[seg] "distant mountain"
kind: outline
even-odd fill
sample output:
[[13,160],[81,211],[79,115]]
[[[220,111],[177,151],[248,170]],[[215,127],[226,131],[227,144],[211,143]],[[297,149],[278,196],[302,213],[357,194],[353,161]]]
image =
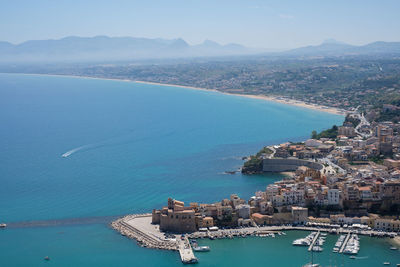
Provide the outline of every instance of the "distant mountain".
[[320,45],[303,47],[281,52],[266,52],[266,50],[256,49],[252,49],[236,44],[232,44],[222,45],[216,42],[210,40],[206,40],[202,43],[197,45],[190,45],[183,39],[158,39],[126,37],[109,37],[105,36],[87,37],[81,37],[71,36],[56,40],[33,40],[24,42],[16,45],[6,42],[0,42],[0,64],[21,63],[52,63],[99,62],[122,61],[152,59],[170,59],[194,57],[208,57],[231,56],[246,55],[283,57],[287,56],[292,57],[337,56],[349,55],[400,54],[400,42],[376,42],[361,46],[357,46],[351,45],[331,39],[326,40]]
[[387,54],[400,54],[400,42],[376,42],[361,46],[356,46],[337,41],[333,39],[328,39],[321,44],[316,46],[310,46],[302,47],[286,51],[280,53],[281,55],[304,56],[332,56],[355,55],[360,55]]
[[15,45],[7,42],[0,42],[0,63],[11,62],[56,62],[58,61],[67,62],[131,60],[136,59],[175,58],[189,57],[239,55],[255,53],[255,51],[236,44],[222,45],[207,39],[203,44],[191,46],[182,39],[156,39],[125,37],[109,37],[105,36],[87,37],[78,37],[72,36],[56,40],[34,40]]

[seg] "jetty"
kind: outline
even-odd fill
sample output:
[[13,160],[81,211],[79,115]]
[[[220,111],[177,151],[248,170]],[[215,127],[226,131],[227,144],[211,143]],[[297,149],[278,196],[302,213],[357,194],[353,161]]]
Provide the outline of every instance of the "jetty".
[[151,224],[151,214],[141,214],[137,215],[129,215],[112,222],[111,227],[121,233],[121,235],[126,236],[129,238],[137,240],[138,244],[144,247],[160,249],[173,250],[179,250],[179,245],[176,237],[172,239],[166,238],[158,229],[158,227]]
[[184,264],[190,263],[194,263],[198,262],[198,260],[195,256],[193,252],[192,248],[189,241],[187,237],[186,237],[182,240],[178,241],[179,251],[182,263],[186,263]]
[[314,245],[316,241],[317,241],[320,234],[320,231],[318,231],[315,235],[308,249],[308,251],[312,251]]
[[343,253],[343,251],[346,247],[348,241],[351,235],[351,233],[349,232],[346,237],[344,241],[343,242],[342,246],[339,251],[339,253]]

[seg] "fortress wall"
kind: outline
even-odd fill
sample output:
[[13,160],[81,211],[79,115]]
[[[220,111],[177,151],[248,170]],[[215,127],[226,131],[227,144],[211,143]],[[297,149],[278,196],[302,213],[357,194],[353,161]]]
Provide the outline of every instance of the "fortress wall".
[[292,171],[296,171],[299,166],[305,166],[313,169],[320,170],[323,168],[323,165],[319,163],[311,161],[298,159],[275,158],[277,159],[272,158],[274,159],[264,159],[263,162],[263,171],[266,172],[279,172]]

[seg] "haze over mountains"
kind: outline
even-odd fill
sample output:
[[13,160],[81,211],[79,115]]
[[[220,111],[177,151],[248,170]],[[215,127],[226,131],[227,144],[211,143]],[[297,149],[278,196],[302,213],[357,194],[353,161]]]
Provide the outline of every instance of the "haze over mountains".
[[190,45],[182,39],[156,39],[125,37],[109,37],[105,36],[87,37],[76,37],[72,36],[56,40],[37,40],[27,41],[16,45],[6,42],[0,42],[0,63],[23,63],[72,62],[119,61],[145,59],[161,59],[174,58],[231,56],[258,54],[280,56],[331,56],[352,55],[375,54],[400,54],[400,42],[376,42],[361,46],[355,46],[340,42],[330,39],[317,46],[308,46],[281,52],[265,52],[266,50],[250,48],[237,44],[233,44],[221,45],[211,40],[207,40],[198,45]]

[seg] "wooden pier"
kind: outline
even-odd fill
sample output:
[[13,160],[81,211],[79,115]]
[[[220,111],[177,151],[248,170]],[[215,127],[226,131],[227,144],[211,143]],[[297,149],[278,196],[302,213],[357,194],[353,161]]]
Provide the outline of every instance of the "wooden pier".
[[346,247],[348,241],[351,235],[351,233],[349,232],[346,237],[344,241],[343,242],[342,246],[339,251],[339,253],[342,253],[343,251]]
[[318,231],[312,241],[308,249],[308,251],[312,251],[314,245],[316,241],[317,241],[320,234],[320,231]]

